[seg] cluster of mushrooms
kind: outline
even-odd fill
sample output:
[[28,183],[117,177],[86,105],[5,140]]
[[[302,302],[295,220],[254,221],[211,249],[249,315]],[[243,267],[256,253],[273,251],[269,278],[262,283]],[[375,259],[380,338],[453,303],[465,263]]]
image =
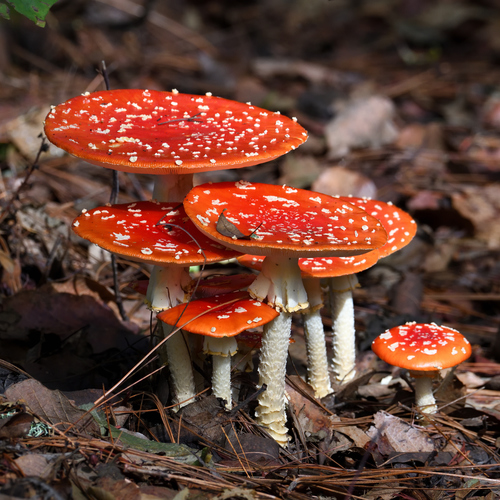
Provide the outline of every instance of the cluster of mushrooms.
[[[147,90],[128,89],[86,93],[52,108],[45,121],[45,133],[51,142],[70,153],[91,163],[126,172],[155,174],[153,200],[102,206],[81,213],[72,224],[76,234],[119,256],[153,265],[146,293],[148,305],[156,313],[165,337],[165,357],[169,367],[174,405],[179,408],[195,400],[196,394],[190,350],[191,338],[204,335],[203,352],[212,355],[212,391],[231,408],[231,357],[236,354],[240,333],[263,325],[259,365],[259,384],[267,388],[259,395],[256,419],[282,447],[287,445],[285,375],[293,312],[303,314],[308,361],[308,381],[318,398],[332,393],[332,380],[339,385],[355,377],[355,339],[352,291],[357,283],[356,274],[409,243],[416,231],[416,224],[408,214],[389,203],[353,197],[334,197],[290,187],[244,182],[207,183],[193,187],[193,173],[249,166],[269,161],[298,147],[307,139],[307,132],[293,119],[253,106],[216,97]],[[470,355],[470,344],[457,331],[439,326],[407,324],[379,335],[372,348],[383,360],[419,373],[415,387],[418,407],[429,413],[436,411],[431,378],[422,376],[459,363]],[[259,273],[192,281],[188,267],[234,259]],[[319,311],[323,305],[322,279],[328,282],[333,324],[333,359],[328,359],[323,325]]]

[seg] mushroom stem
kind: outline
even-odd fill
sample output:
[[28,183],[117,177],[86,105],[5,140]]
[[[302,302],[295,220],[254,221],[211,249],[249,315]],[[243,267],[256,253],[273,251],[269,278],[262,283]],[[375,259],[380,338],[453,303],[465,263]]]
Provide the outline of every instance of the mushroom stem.
[[212,354],[212,391],[215,396],[226,401],[225,405],[226,409],[232,409],[231,372],[231,358],[237,351],[237,340],[233,337],[225,337],[219,338],[205,337],[204,342],[204,352],[207,354]]
[[331,385],[328,367],[328,363],[324,330],[320,310],[323,305],[321,288],[319,279],[313,278],[303,280],[306,289],[309,303],[309,309],[303,314],[306,345],[308,361],[308,381],[315,392],[316,397],[321,398],[333,392]]
[[262,265],[261,271],[257,277],[249,287],[248,290],[253,297],[261,301],[267,298],[267,302],[273,307],[291,312],[299,311],[308,307],[307,294],[303,284],[297,258],[271,257],[266,257]]
[[[182,332],[178,331],[171,336],[166,342],[163,354],[167,360],[172,381],[173,400],[176,404],[175,411],[194,401],[196,393],[189,349]],[[185,301],[186,294],[183,289],[190,281],[189,275],[183,266],[172,265],[162,267],[154,266],[150,279],[147,292],[147,297],[151,305],[151,309],[156,312],[173,307]],[[160,322],[159,326],[164,338],[172,332],[174,328]]]
[[191,280],[186,269],[182,266],[170,265],[172,266],[154,266],[152,270],[147,291],[146,297],[150,304],[152,310],[157,311],[168,309],[186,301],[186,293],[185,291],[188,287]]
[[329,279],[331,310],[333,322],[333,346],[332,369],[335,382],[342,384],[351,381],[355,376],[355,357],[356,359],[355,344],[354,307],[353,302],[352,291],[356,286],[358,282],[356,275],[352,274],[351,275],[341,276]]
[[259,397],[258,406],[255,413],[257,421],[266,427],[268,432],[281,446],[285,447],[288,442],[285,407],[286,400],[285,389],[286,366],[292,319],[291,313],[281,312],[279,316],[264,326],[259,366],[259,386],[266,384],[267,388]]
[[267,427],[269,433],[283,448],[288,442],[285,407],[285,386],[286,366],[292,320],[291,313],[308,307],[307,294],[303,284],[297,258],[275,257],[267,256],[263,263],[261,272],[248,289],[249,293],[260,300],[267,298],[268,304],[282,311],[279,316],[264,326],[259,366],[259,386],[266,384],[267,388],[258,399],[259,404],[256,410],[257,421]]
[[[168,362],[170,374],[172,382],[172,391],[173,395],[172,399],[175,405],[175,411],[193,402],[196,395],[190,353],[188,348],[187,341],[182,331],[178,331],[167,340],[165,344],[164,354]],[[162,330],[165,338],[169,334],[176,328],[159,321],[159,326]]]
[[424,372],[419,372],[411,371],[410,374],[414,378],[415,400],[416,405],[423,414],[435,414],[437,411],[437,407],[433,392],[433,379],[438,373],[434,371]]
[[155,180],[153,192],[153,199],[164,202],[179,201],[180,204],[185,197],[185,195],[193,188],[193,174],[189,174],[167,174],[155,176]]

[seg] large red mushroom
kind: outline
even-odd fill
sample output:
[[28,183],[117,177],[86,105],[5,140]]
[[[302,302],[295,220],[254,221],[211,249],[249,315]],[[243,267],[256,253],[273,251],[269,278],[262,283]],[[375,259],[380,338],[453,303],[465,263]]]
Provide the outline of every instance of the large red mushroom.
[[126,172],[156,174],[153,198],[159,201],[181,201],[192,186],[193,173],[251,166],[272,160],[296,148],[307,139],[307,133],[294,119],[251,105],[213,96],[209,93],[198,95],[137,89],[120,89],[86,93],[53,107],[45,119],[45,133],[51,142],[71,154],[94,164]]
[[330,255],[347,256],[361,254],[385,244],[386,234],[382,226],[364,211],[350,204],[325,195],[283,186],[238,182],[234,183],[203,184],[192,189],[185,198],[184,205],[187,214],[200,230],[213,239],[239,252],[266,256],[261,273],[249,288],[250,295],[261,300],[266,299],[267,303],[281,312],[279,316],[265,326],[259,368],[260,384],[267,384],[267,390],[260,396],[257,411],[257,420],[267,427],[272,437],[284,447],[288,441],[285,410],[285,370],[291,326],[291,313],[308,307],[307,295],[302,283],[298,261],[299,257]]

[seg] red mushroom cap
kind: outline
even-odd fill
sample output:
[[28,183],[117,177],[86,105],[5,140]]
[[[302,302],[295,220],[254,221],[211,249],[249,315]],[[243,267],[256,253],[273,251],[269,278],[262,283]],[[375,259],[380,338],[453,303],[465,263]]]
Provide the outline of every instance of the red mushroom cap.
[[416,233],[417,229],[417,224],[408,213],[388,202],[388,203],[367,198],[347,197],[339,197],[340,200],[346,201],[362,208],[369,214],[379,220],[386,231],[388,237],[387,242],[376,250],[379,259],[387,256],[399,250],[408,244],[412,240]]
[[[386,233],[378,220],[370,216],[363,210],[353,205],[326,195],[289,187],[239,181],[235,183],[229,182],[199,185],[192,189],[185,198],[184,205],[187,214],[200,230],[211,238],[221,242],[230,248],[255,255],[301,257],[332,255],[345,256],[362,254],[381,246],[386,242]],[[222,218],[225,222],[226,232],[233,227],[242,237],[235,234],[224,236],[218,227]]]
[[[338,199],[353,204],[362,208],[369,214],[379,220],[389,236],[387,242],[380,247],[362,255],[346,257],[327,257],[305,258],[298,259],[302,278],[314,277],[323,278],[343,276],[363,271],[376,264],[378,260],[402,248],[409,243],[416,233],[417,225],[410,215],[392,204],[366,198],[346,197],[335,197]],[[241,265],[260,271],[264,257],[252,255],[243,255],[237,258]]]
[[239,254],[215,242],[197,230],[185,213],[181,203],[163,203],[151,201],[141,201],[132,203],[103,206],[82,213],[73,223],[73,229],[76,234],[98,245],[106,250],[130,259],[157,265],[167,264],[190,265],[204,264],[204,255],[209,263],[234,257]]
[[71,99],[52,108],[45,121],[45,134],[52,143],[70,153],[91,163],[128,172],[162,174],[178,174],[243,167],[262,163],[280,156],[297,147],[307,139],[307,133],[295,120],[251,105],[212,96],[208,94],[203,96],[141,89],[122,89],[88,93]]
[[407,324],[393,328],[379,335],[372,343],[372,349],[377,356],[389,364],[410,370],[419,371],[433,371],[455,366],[471,356],[471,346],[467,339],[457,331],[451,328],[434,324],[427,324],[407,323]]
[[[327,278],[347,275],[363,271],[377,263],[378,259],[377,249],[366,253],[362,255],[346,257],[326,257],[300,258],[298,262],[301,272],[302,278]],[[265,256],[258,256],[245,254],[236,258],[238,262],[244,266],[254,270],[261,271]]]
[[158,319],[170,325],[182,326],[182,329],[189,332],[218,338],[235,336],[245,330],[263,325],[277,317],[279,313],[271,307],[250,297],[249,292],[241,291],[191,301],[186,304],[181,304],[158,314]]

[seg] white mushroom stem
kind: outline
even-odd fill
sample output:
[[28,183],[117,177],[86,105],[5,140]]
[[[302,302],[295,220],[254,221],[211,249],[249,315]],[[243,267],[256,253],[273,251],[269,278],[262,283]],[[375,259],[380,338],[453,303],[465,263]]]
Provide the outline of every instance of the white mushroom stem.
[[275,257],[266,257],[262,265],[261,271],[257,277],[248,289],[249,293],[255,298],[261,301],[265,299],[273,307],[291,312],[295,312],[307,308],[308,304],[307,293],[303,285],[297,258]]
[[206,336],[204,342],[204,354],[212,354],[212,391],[215,396],[226,401],[225,407],[228,409],[232,408],[231,370],[231,358],[237,351],[237,340],[233,337],[214,338]]
[[[168,363],[172,381],[172,401],[176,404],[175,411],[194,401],[196,394],[190,354],[186,340],[182,332],[178,331],[171,336],[165,343],[164,353]],[[190,281],[189,275],[183,266],[167,266],[163,267],[155,266],[152,272],[147,292],[147,297],[151,305],[151,309],[157,312],[177,305],[185,301],[185,293],[183,289]],[[161,322],[159,326],[165,338],[175,329]]]
[[259,387],[266,383],[267,389],[259,396],[258,405],[255,413],[257,421],[266,427],[269,435],[285,448],[289,439],[287,434],[285,405],[286,403],[285,386],[286,366],[292,320],[292,314],[282,311],[278,317],[264,326],[259,365]]
[[306,345],[308,361],[308,381],[315,392],[316,397],[321,398],[333,392],[331,385],[328,367],[328,363],[325,336],[320,310],[323,305],[322,300],[322,293],[319,279],[314,278],[304,279],[304,285],[307,292],[309,304],[309,309],[303,314]]
[[416,405],[423,414],[433,414],[437,412],[437,407],[433,392],[433,379],[437,376],[438,372],[434,371],[424,372],[411,371],[410,374],[414,378],[415,400]]
[[180,204],[185,196],[193,187],[193,174],[166,174],[164,175],[159,175],[155,176],[154,188],[153,191],[153,199],[164,202],[174,202],[179,201]]
[[348,382],[354,378],[356,373],[355,368],[356,351],[355,350],[355,334],[354,309],[352,291],[358,283],[357,276],[353,274],[329,279],[331,310],[333,325],[333,347],[332,368],[334,380],[338,383],[342,384]]
[[[185,406],[193,402],[196,395],[191,358],[185,333],[180,330],[173,334],[165,343],[165,348],[163,352],[166,358],[169,368],[172,385],[172,402],[176,405],[173,409],[176,411]],[[160,321],[159,325],[162,329],[164,337],[168,336],[175,328]]]
[[182,266],[171,265],[162,267],[158,266],[154,266],[151,274],[147,291],[146,297],[151,306],[152,310],[158,312],[175,306],[186,301],[186,294],[185,290],[187,290],[191,281],[190,277],[186,269]]
[[280,316],[264,326],[259,366],[259,386],[266,385],[266,389],[259,397],[256,412],[256,418],[258,422],[266,427],[269,433],[281,446],[286,447],[288,440],[285,406],[286,401],[285,392],[285,384],[286,366],[292,320],[291,313],[308,307],[307,294],[303,285],[297,258],[288,258],[282,257],[266,257],[260,274],[248,289],[251,295],[262,300],[267,297],[268,304],[281,310]]

